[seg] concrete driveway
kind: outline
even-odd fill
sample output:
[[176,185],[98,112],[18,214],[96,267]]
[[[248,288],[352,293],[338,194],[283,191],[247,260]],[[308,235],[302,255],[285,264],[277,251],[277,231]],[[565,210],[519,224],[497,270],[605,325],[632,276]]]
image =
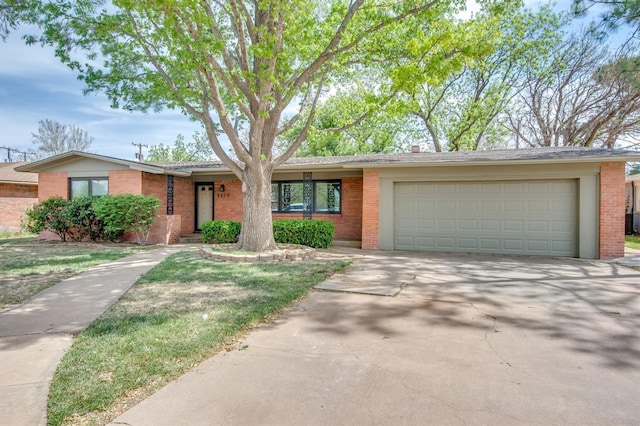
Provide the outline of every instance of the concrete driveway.
[[279,321],[254,331],[232,351],[220,353],[116,419],[113,424],[146,425],[373,425],[490,424],[494,425],[637,424],[640,416],[640,271],[614,264],[563,259],[391,252],[387,253],[366,253],[344,274],[333,277],[319,287],[346,292],[316,290]]

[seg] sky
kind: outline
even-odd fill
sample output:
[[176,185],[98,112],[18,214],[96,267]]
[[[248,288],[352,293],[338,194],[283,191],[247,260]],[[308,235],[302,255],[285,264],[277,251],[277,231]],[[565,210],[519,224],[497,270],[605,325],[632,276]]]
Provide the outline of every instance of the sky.
[[[200,131],[202,127],[177,110],[165,110],[159,113],[130,112],[111,108],[109,100],[102,94],[83,95],[84,84],[77,80],[75,73],[62,65],[54,55],[52,49],[39,46],[26,46],[18,33],[14,33],[3,43],[0,39],[0,147],[8,147],[22,151],[27,151],[36,147],[32,142],[32,133],[37,133],[39,120],[48,119],[64,124],[75,125],[86,131],[94,140],[89,151],[99,154],[125,159],[135,159],[138,148],[131,143],[150,145],[172,144],[180,132],[189,141],[194,131]],[[0,148],[0,162],[7,160],[7,150]],[[21,156],[12,153],[12,161],[22,160]]]
[[[201,130],[200,124],[192,121],[178,110],[165,110],[159,113],[130,112],[111,108],[109,100],[102,94],[82,95],[83,83],[77,80],[75,73],[60,63],[53,53],[53,49],[37,45],[27,46],[21,38],[21,31],[11,34],[5,43],[0,40],[0,147],[8,147],[22,151],[33,149],[32,134],[38,132],[38,121],[48,119],[57,121],[62,124],[75,125],[86,131],[94,140],[89,151],[99,154],[125,159],[134,159],[139,147],[131,144],[157,145],[161,143],[172,144],[178,134],[183,134],[188,142],[193,132]],[[0,148],[0,161],[7,161],[7,150]],[[20,156],[13,154],[12,161],[21,160]]]

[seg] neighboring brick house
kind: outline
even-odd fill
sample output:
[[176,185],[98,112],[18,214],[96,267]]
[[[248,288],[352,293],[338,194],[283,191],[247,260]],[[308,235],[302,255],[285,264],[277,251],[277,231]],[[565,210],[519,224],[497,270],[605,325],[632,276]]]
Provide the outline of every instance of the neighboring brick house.
[[25,211],[34,205],[38,199],[38,177],[32,173],[18,172],[14,170],[15,167],[22,166],[29,163],[23,162],[6,162],[0,164],[0,231],[8,231],[14,233],[22,231],[21,226]]
[[[441,251],[559,256],[587,258],[608,258],[622,256],[624,251],[625,161],[640,161],[640,154],[606,149],[572,147],[470,152],[414,153],[336,157],[292,158],[277,169],[272,178],[272,213],[274,218],[303,218],[303,207],[308,205],[312,218],[331,220],[336,228],[335,239],[356,242],[364,249]],[[20,167],[19,171],[39,173],[39,200],[54,196],[71,197],[75,194],[129,193],[157,195],[163,202],[151,238],[152,242],[173,243],[182,235],[197,231],[204,221],[213,219],[242,220],[242,184],[222,162],[158,164],[140,163],[87,153],[71,152]]]
[[625,233],[628,235],[640,234],[640,174],[636,174],[627,177],[625,185],[625,209],[626,213],[625,228]]

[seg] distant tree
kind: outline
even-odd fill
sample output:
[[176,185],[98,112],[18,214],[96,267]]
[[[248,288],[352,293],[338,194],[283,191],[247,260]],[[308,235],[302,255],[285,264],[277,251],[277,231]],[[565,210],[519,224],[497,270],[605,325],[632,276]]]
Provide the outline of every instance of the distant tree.
[[[539,147],[556,146],[593,146],[613,148],[620,137],[640,137],[640,91],[634,83],[636,73],[627,73],[628,50],[623,50],[614,55],[592,32],[588,31],[571,37],[556,48],[543,68],[528,72],[524,79],[524,90],[520,92],[508,113],[508,127],[515,136],[517,146]],[[634,49],[630,43],[627,48]]]
[[639,162],[636,162],[632,163],[628,163],[627,174],[628,175],[633,175],[640,174],[640,164]]
[[217,159],[206,134],[199,132],[195,132],[192,136],[193,140],[190,142],[186,142],[183,134],[178,134],[173,145],[167,145],[161,144],[150,147],[145,161],[150,162],[178,162],[201,161],[208,161]]
[[32,133],[32,143],[36,145],[36,150],[31,152],[32,159],[40,159],[74,150],[87,152],[95,138],[89,136],[87,132],[74,125],[70,125],[62,124],[56,121],[47,119],[39,121],[38,133]]

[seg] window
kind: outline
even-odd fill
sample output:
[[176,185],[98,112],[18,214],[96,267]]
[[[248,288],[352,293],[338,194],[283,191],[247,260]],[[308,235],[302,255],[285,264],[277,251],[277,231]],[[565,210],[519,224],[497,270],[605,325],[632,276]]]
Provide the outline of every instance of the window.
[[[303,183],[298,180],[293,182],[273,182],[271,188],[271,199],[272,211],[285,213],[290,212],[296,212],[300,213],[304,211],[303,187]],[[312,211],[316,213],[341,213],[341,181],[313,181],[312,201]]]
[[99,196],[108,194],[108,178],[72,178],[70,181],[70,199],[83,196]]

